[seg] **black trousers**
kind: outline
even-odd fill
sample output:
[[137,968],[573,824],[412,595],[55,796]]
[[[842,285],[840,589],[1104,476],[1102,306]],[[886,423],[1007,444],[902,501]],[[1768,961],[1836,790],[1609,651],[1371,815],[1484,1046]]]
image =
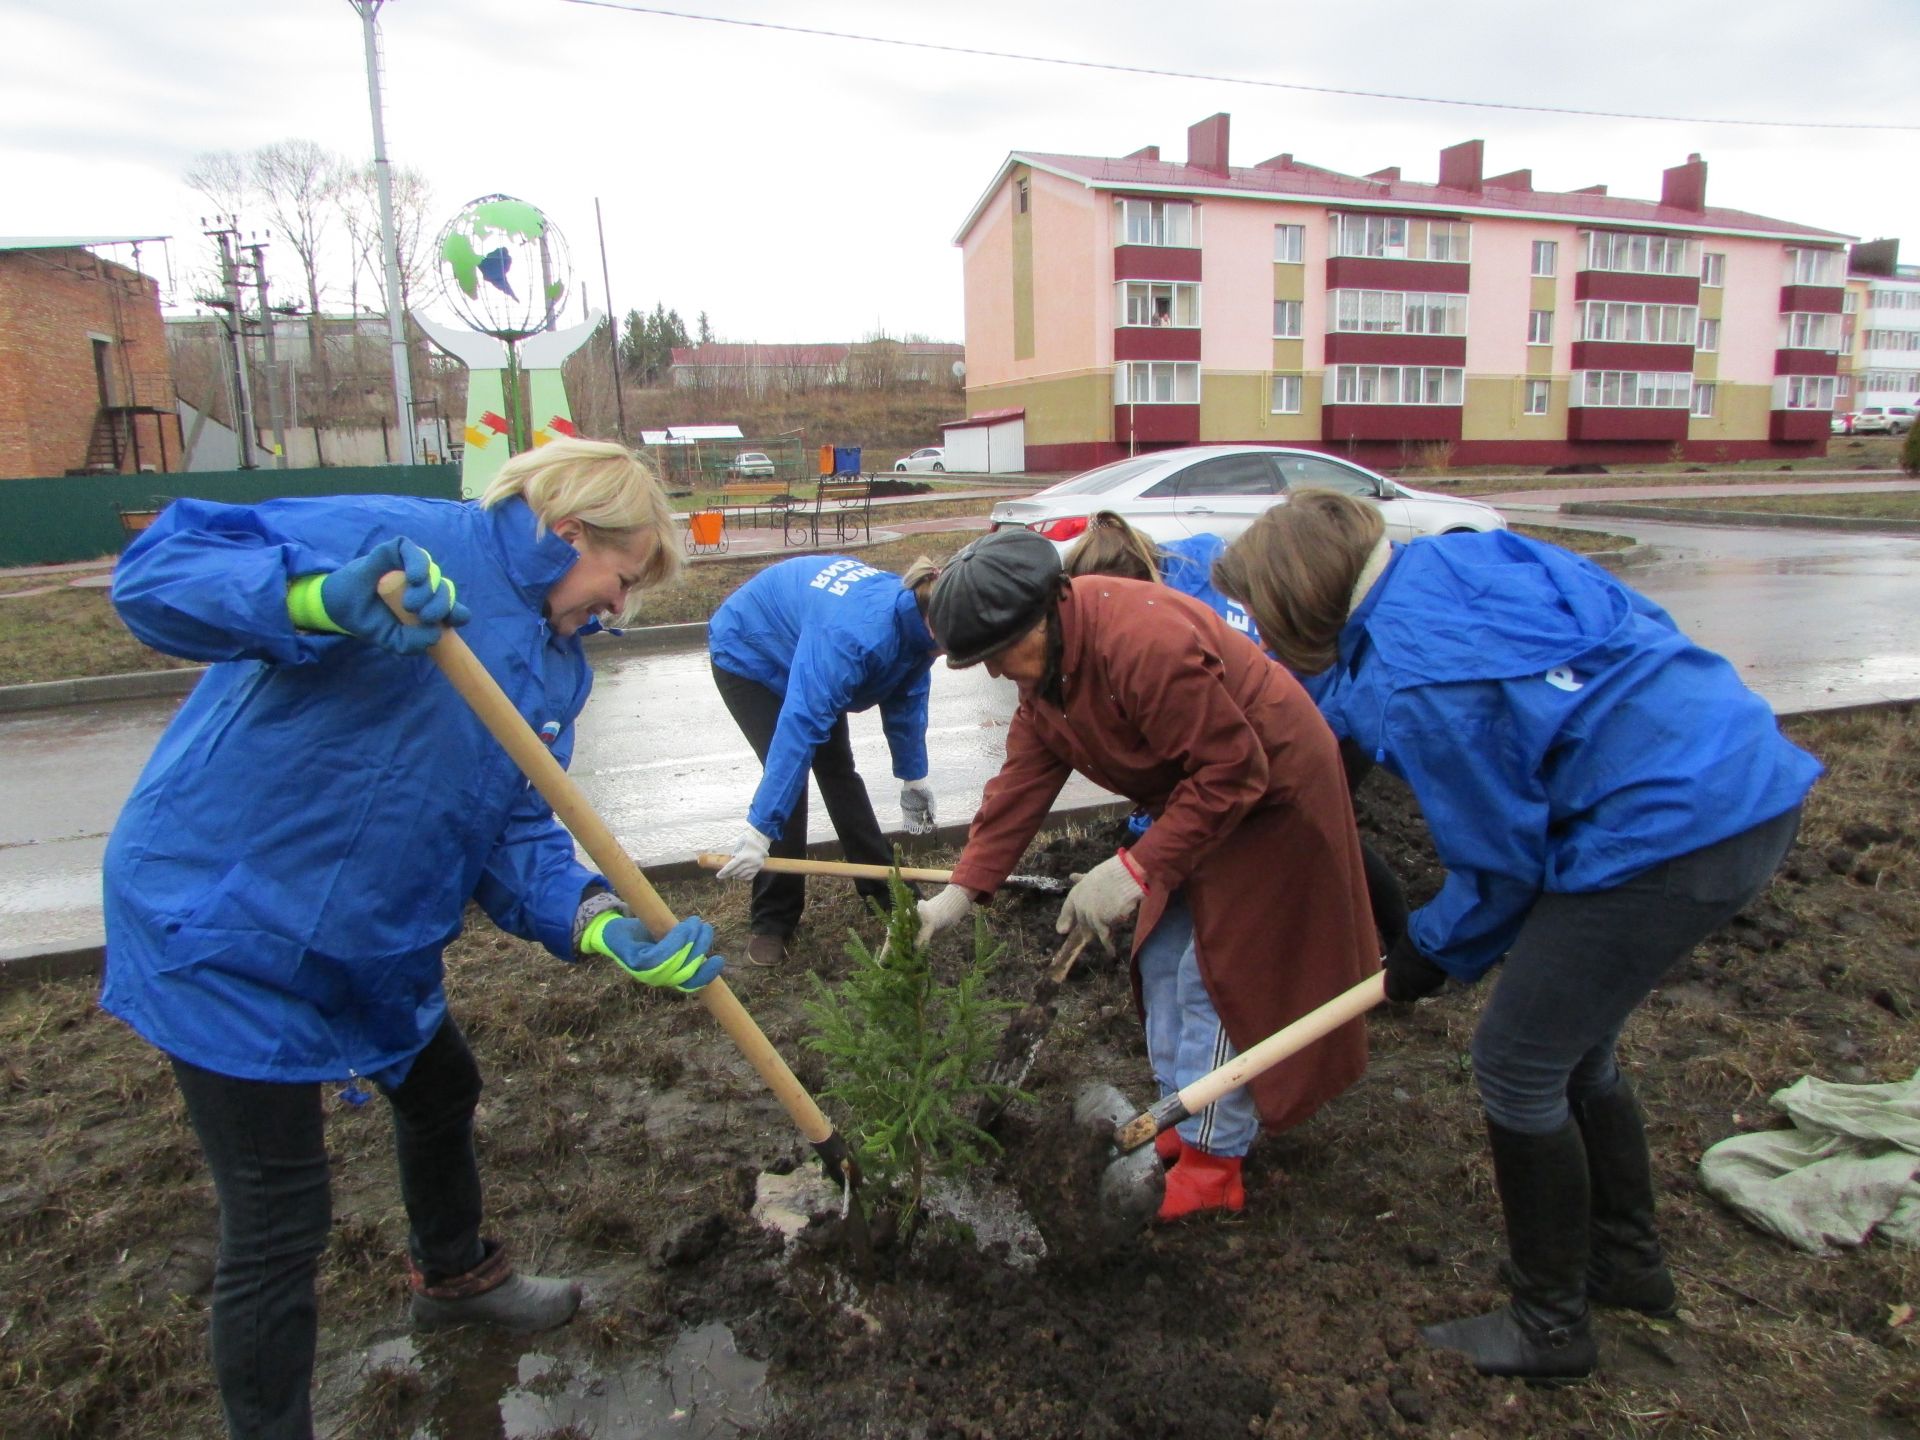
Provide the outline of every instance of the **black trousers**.
[[[858,863],[888,865],[894,859],[853,759],[847,716],[842,714],[812,756],[811,771],[847,860]],[[714,665],[712,671],[721,699],[764,766],[785,699],[778,692]],[[788,937],[797,926],[805,905],[804,876],[774,873],[764,870],[754,877],[750,909],[751,933]],[[806,851],[808,793],[804,783],[780,836],[769,849],[773,857],[804,858]],[[890,894],[885,881],[856,881],[857,893],[886,905]]]
[[[238,1440],[309,1440],[313,1433],[310,1392],[317,1337],[316,1272],[332,1221],[321,1084],[243,1080],[203,1069],[174,1058],[173,1071],[214,1180],[220,1215],[220,1244],[211,1305],[211,1340],[214,1369],[229,1433]],[[481,1189],[474,1151],[472,1122],[482,1084],[476,1063],[457,1025],[448,1016],[398,1087],[383,1089],[393,1114],[402,1193],[410,1221],[409,1252],[430,1280],[445,1280],[473,1268],[482,1258]]]

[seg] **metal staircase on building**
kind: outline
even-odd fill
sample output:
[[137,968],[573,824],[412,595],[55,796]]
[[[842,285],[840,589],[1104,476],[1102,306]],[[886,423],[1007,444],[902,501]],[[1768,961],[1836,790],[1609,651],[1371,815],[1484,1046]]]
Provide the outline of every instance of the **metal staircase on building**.
[[132,449],[132,416],[128,407],[103,407],[97,412],[90,436],[82,470],[89,473],[117,473],[123,470],[125,461]]

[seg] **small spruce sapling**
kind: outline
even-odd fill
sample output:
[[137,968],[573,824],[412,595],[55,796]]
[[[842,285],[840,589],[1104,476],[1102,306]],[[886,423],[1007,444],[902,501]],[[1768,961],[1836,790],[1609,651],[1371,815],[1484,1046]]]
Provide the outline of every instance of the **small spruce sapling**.
[[1901,454],[1901,464],[1904,471],[1908,476],[1920,478],[1920,423],[1916,423],[1907,433]]
[[942,984],[932,971],[928,949],[916,943],[919,921],[912,894],[896,871],[890,880],[893,907],[885,943],[875,953],[852,931],[846,949],[855,966],[845,980],[831,987],[813,976],[815,995],[805,1008],[817,1031],[805,1043],[826,1058],[829,1082],[823,1091],[853,1118],[847,1132],[866,1175],[886,1188],[903,1240],[910,1242],[920,1218],[929,1181],[962,1173],[983,1163],[1000,1146],[972,1120],[983,1100],[1002,1100],[1012,1092],[983,1078],[998,1042],[999,1017],[1017,1006],[985,997],[983,987],[1002,948],[991,941],[983,919],[976,915],[973,955],[954,985]]

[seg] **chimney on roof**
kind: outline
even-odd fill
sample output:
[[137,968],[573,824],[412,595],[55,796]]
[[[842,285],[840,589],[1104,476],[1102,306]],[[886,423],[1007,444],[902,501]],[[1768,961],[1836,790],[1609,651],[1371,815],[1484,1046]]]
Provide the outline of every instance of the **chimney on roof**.
[[1441,150],[1438,184],[1442,187],[1477,192],[1482,188],[1482,177],[1484,142],[1480,140],[1471,140]]
[[1532,173],[1530,168],[1516,170],[1486,179],[1483,183],[1487,186],[1499,187],[1511,190],[1532,191]]
[[1601,196],[1605,196],[1608,192],[1608,188],[1604,183],[1579,189],[1568,193]]
[[1698,153],[1690,154],[1686,163],[1663,171],[1662,205],[1697,212],[1705,209],[1707,166]]
[[1126,159],[1156,162],[1160,161],[1160,151],[1158,145],[1147,145],[1125,157]]
[[1384,183],[1391,183],[1399,181],[1401,177],[1401,169],[1397,166],[1390,166],[1367,174],[1364,178]]
[[1284,152],[1256,163],[1255,169],[1282,170],[1294,168],[1294,156],[1292,152]]
[[1850,247],[1849,271],[1854,274],[1892,277],[1897,274],[1899,242],[1898,238],[1883,238],[1868,242],[1856,243]]
[[1229,114],[1222,112],[1189,126],[1187,164],[1192,167],[1222,175],[1228,174]]

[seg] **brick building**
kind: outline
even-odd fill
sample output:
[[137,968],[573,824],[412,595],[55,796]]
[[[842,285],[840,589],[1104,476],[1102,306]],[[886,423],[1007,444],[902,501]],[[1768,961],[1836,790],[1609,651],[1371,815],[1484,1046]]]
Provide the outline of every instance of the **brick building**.
[[100,472],[170,471],[180,467],[182,448],[167,341],[156,280],[95,251],[126,246],[136,267],[139,246],[164,237],[61,237],[38,239],[0,239],[0,478]]
[[1026,463],[1034,469],[1070,469],[1156,446],[1221,441],[1309,445],[1377,464],[1702,460],[1822,454],[1836,394],[1848,235],[1707,204],[1707,165],[1696,155],[1665,171],[1658,201],[1611,196],[1603,184],[1565,193],[1534,188],[1530,170],[1484,175],[1480,140],[1442,150],[1436,183],[1405,180],[1397,167],[1351,176],[1280,154],[1247,167],[1228,163],[1228,116],[1219,113],[1190,127],[1185,162],[1164,161],[1154,145],[1115,159],[1019,151],[1008,156],[954,238],[964,255],[968,413],[1020,411]]

